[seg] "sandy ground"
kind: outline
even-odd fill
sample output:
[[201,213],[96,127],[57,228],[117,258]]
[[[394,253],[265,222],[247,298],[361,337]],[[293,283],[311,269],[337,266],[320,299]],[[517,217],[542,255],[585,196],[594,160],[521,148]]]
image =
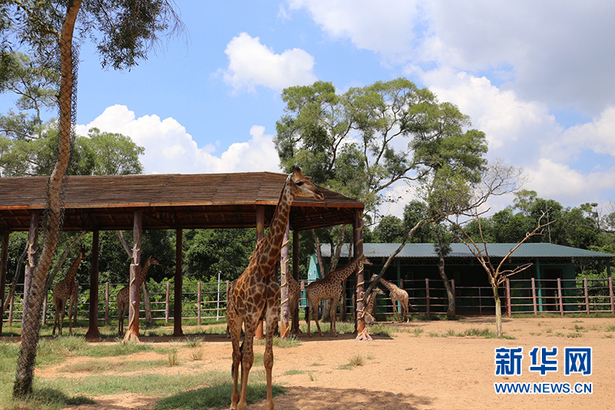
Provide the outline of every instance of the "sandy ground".
[[[515,340],[441,336],[449,332],[461,333],[469,329],[494,329],[493,318],[482,317],[451,321],[414,322],[394,325],[401,329],[391,337],[377,336],[370,342],[357,342],[353,335],[303,337],[299,346],[288,348],[275,348],[274,383],[289,387],[287,393],[275,398],[276,409],[473,409],[477,410],[508,409],[615,409],[615,319],[589,318],[521,318],[505,319],[504,332]],[[155,369],[155,371],[194,372],[196,363],[204,370],[218,369],[228,371],[231,365],[231,342],[221,336],[207,336],[198,348],[203,350],[203,360],[195,362],[180,356],[180,365],[168,370]],[[592,383],[592,394],[495,394],[494,382],[553,383]],[[152,409],[158,397],[136,395],[92,397],[98,404],[70,407],[74,410],[131,409]],[[564,376],[564,347],[592,347],[593,371],[588,377],[578,374]],[[518,376],[495,376],[495,349],[500,347],[523,347],[522,375]],[[558,347],[559,370],[543,376],[529,370],[531,348],[542,347]],[[157,353],[139,353],[127,359],[150,360]],[[38,373],[40,377],[53,377],[58,368],[48,368]],[[355,356],[361,356],[363,363],[359,366],[347,366]],[[264,409],[264,402],[253,404],[249,409]],[[264,346],[255,346],[255,352],[264,352]],[[181,354],[188,355],[190,349],[180,349]]]

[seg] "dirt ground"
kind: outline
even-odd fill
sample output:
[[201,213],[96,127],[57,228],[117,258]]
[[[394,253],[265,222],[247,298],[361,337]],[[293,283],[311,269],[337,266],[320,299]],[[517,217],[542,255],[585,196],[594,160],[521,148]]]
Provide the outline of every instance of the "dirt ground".
[[[615,409],[615,318],[504,318],[504,332],[515,340],[476,337],[444,336],[453,333],[458,334],[471,329],[494,329],[494,318],[479,317],[452,321],[413,322],[395,325],[400,331],[389,337],[376,335],[371,342],[357,342],[353,335],[301,337],[301,345],[288,348],[274,348],[274,383],[288,387],[287,393],[274,399],[276,409],[418,409],[459,409],[490,410],[495,409]],[[592,383],[592,394],[495,394],[494,382],[553,383]],[[231,342],[222,336],[207,336],[199,348],[203,350],[202,370],[231,370]],[[158,397],[136,395],[92,397],[98,404],[71,407],[72,410],[97,410],[152,409]],[[523,347],[522,375],[518,376],[495,376],[495,349],[500,347]],[[592,347],[592,375],[575,374],[564,376],[564,347]],[[531,364],[529,353],[535,347],[558,348],[558,371],[543,376],[528,369]],[[156,371],[195,372],[194,362],[180,356],[180,366]],[[130,356],[134,360],[149,360],[158,354],[146,352]],[[48,368],[38,373],[41,378],[52,377],[58,369]],[[347,366],[356,356],[361,356],[362,366]],[[264,409],[264,401],[248,407],[253,410]],[[264,346],[255,346],[255,352],[264,352]],[[189,349],[181,349],[180,354],[189,355]]]

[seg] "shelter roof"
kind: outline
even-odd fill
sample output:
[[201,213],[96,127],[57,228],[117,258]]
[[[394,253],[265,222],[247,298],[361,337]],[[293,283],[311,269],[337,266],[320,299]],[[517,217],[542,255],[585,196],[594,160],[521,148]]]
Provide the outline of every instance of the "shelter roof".
[[[266,226],[268,225],[288,175],[268,172],[248,172],[244,173],[132,175],[112,176],[71,176],[66,178],[64,201],[64,230],[103,230],[132,229],[134,210],[143,209],[143,229],[210,228],[231,228],[254,227],[256,223],[256,210],[258,206],[264,206]],[[45,210],[47,177],[2,177],[0,181],[0,230],[23,231],[29,229],[31,210]],[[362,203],[321,187],[325,197],[323,201],[307,198],[296,198],[291,209],[290,223],[293,230],[316,228],[354,222],[355,211],[364,209]]]
[[[547,243],[524,243],[512,254],[511,258],[528,259],[543,258],[575,258],[614,259],[615,255]],[[433,243],[408,243],[395,258],[415,259],[424,258],[439,258]],[[369,258],[388,257],[400,247],[401,243],[363,243],[363,252]],[[517,244],[513,243],[486,243],[488,255],[493,258],[500,259],[506,256]],[[451,243],[451,252],[447,254],[446,258],[475,258],[465,244],[459,243]],[[331,248],[329,244],[322,244],[321,249],[323,257],[331,257]],[[348,257],[348,244],[344,244],[342,249],[341,256]]]

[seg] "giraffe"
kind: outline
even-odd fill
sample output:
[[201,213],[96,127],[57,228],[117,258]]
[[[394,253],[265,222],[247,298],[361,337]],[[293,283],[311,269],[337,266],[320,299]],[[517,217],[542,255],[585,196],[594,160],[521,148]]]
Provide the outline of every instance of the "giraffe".
[[[123,331],[123,322],[125,313],[128,311],[130,290],[130,286],[126,286],[120,290],[117,295],[118,321],[118,336],[121,336]],[[138,287],[140,288],[145,280],[149,269],[153,265],[163,266],[153,255],[150,255],[143,265],[139,279]]]
[[[267,389],[266,410],[274,410],[272,394],[273,338],[279,319],[280,288],[275,273],[276,264],[279,260],[286,227],[289,219],[291,205],[295,197],[310,197],[320,200],[324,199],[323,193],[306,177],[302,173],[300,168],[293,166],[293,171],[288,175],[270,224],[269,234],[258,243],[250,258],[249,265],[234,283],[230,290],[227,305],[227,316],[232,342],[232,363],[233,386],[231,409],[245,410],[247,406],[246,399],[248,376],[254,360],[253,341],[256,328],[260,321],[266,320],[266,344],[264,358],[264,364],[266,372]],[[241,361],[241,388],[238,390],[239,365]],[[244,328],[244,337],[240,347],[242,323]]]
[[292,323],[290,333],[297,334],[301,332],[299,328],[299,303],[301,290],[300,285],[289,270],[284,273],[286,277],[286,281],[288,288],[288,301],[290,309],[290,313],[292,317]]
[[[394,317],[397,317],[399,321],[405,321],[408,314],[409,297],[407,292],[396,285],[380,277],[380,281],[389,291],[389,297],[393,303],[394,313]],[[398,300],[401,304],[401,315],[402,316],[398,315],[398,311],[396,303]]]
[[311,336],[310,329],[310,315],[316,314],[315,320],[320,336],[322,336],[318,319],[318,308],[320,300],[324,300],[331,299],[330,316],[331,323],[330,328],[331,335],[336,336],[336,314],[339,298],[343,290],[342,282],[347,278],[362,264],[373,265],[363,254],[355,259],[343,268],[328,273],[324,278],[311,283],[306,288],[306,294],[307,304],[305,318],[307,325],[307,330],[308,336]]
[[376,303],[376,298],[378,294],[385,295],[384,291],[377,287],[374,287],[372,291],[369,295],[366,300],[365,310],[365,324],[371,325],[375,323],[374,310]]
[[66,306],[66,302],[70,299],[70,306],[68,311],[69,333],[72,337],[72,314],[75,301],[73,296],[75,292],[76,288],[74,280],[76,274],[79,266],[89,249],[83,246],[82,245],[78,255],[69,269],[64,279],[56,285],[53,291],[53,297],[55,309],[54,322],[54,327],[52,332],[52,336],[55,336],[56,326],[58,329],[58,335],[61,336],[62,332],[63,320]]

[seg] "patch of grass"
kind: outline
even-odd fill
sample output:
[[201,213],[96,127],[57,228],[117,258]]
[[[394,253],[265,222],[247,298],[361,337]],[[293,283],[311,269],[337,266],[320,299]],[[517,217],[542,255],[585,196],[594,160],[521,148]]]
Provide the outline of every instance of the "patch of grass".
[[201,337],[186,337],[186,346],[189,347],[194,348],[199,346],[203,340]]
[[424,331],[424,329],[422,328],[415,328],[413,331],[413,332],[415,336],[415,337],[419,337]]
[[604,330],[604,331],[609,332],[615,332],[615,325],[610,325],[612,326],[607,326]]
[[179,363],[178,354],[176,349],[173,349],[172,351],[168,353],[168,363],[169,367],[173,367],[174,366],[179,365]]
[[89,360],[87,361],[83,361],[64,366],[59,369],[59,372],[66,372],[71,373],[78,372],[101,373],[106,371],[123,372],[128,372],[151,369],[165,366],[166,362],[163,360],[139,361],[125,361],[119,362],[99,361],[101,360],[93,361]]
[[122,340],[118,343],[102,344],[93,344],[89,345],[82,350],[79,355],[83,356],[99,358],[102,357],[112,357],[123,356],[146,351],[156,351],[161,353],[166,352],[166,349],[153,348],[151,345],[145,343],[127,342]]
[[59,410],[71,405],[77,405],[94,404],[96,402],[84,396],[79,396],[71,397],[58,390],[50,389],[40,389],[34,388],[32,393],[26,400],[13,400],[2,409],[11,410]]
[[190,356],[191,360],[196,361],[201,361],[204,355],[204,351],[201,349],[197,349],[199,350],[195,350],[191,351]]
[[378,324],[370,327],[370,333],[373,335],[388,337],[393,337],[394,333],[398,333],[399,332],[399,328],[398,327],[380,324]]
[[582,333],[578,332],[571,332],[566,335],[567,338],[580,338],[584,335]]
[[364,363],[364,358],[360,355],[354,355],[356,356],[352,356],[349,360],[349,363],[346,364],[338,367],[339,369],[344,370],[350,370],[358,366],[363,366],[365,362]]
[[440,337],[440,334],[436,332],[429,332],[428,335],[430,337]]
[[463,333],[464,336],[468,336],[489,338],[497,338],[496,333],[487,328],[481,329],[473,328],[469,328],[471,329],[466,329]]
[[306,372],[302,370],[289,370],[285,372],[284,375],[292,375],[303,374]]
[[448,328],[450,329],[447,329],[446,333],[443,334],[444,337],[452,337],[457,336],[456,331],[455,333],[454,329]]
[[587,331],[583,326],[576,325],[574,326],[574,330],[577,334],[578,333],[582,332]]

